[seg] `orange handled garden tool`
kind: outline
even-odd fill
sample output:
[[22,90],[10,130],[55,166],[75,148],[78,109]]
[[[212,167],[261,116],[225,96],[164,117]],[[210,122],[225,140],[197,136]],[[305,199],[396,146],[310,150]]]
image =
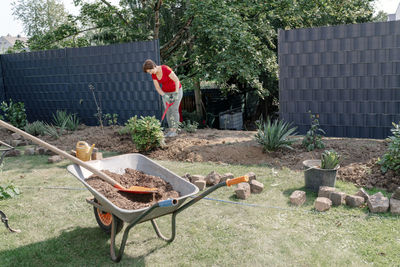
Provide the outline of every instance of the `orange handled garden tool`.
[[170,103],[166,102],[166,107],[164,112],[162,116],[161,123],[165,117],[166,114],[170,106],[171,106],[176,102]]
[[31,140],[37,144],[46,148],[47,148],[57,154],[66,158],[70,160],[74,163],[79,165],[97,175],[103,180],[119,190],[125,192],[141,194],[146,194],[153,193],[157,192],[157,188],[149,188],[137,186],[133,186],[129,188],[125,188],[120,184],[114,180],[109,176],[83,161],[50,144],[47,143],[42,140],[27,133],[1,120],[0,121],[0,126],[19,134],[26,138]]

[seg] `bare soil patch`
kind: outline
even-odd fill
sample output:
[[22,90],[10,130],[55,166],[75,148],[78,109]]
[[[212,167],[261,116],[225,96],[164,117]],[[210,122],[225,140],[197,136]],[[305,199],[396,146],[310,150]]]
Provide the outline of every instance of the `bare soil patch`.
[[121,208],[131,210],[139,209],[151,206],[157,202],[171,198],[179,198],[179,193],[173,189],[171,185],[158,177],[145,174],[141,172],[127,167],[124,174],[118,174],[105,170],[102,171],[126,188],[133,186],[139,186],[151,188],[157,188],[157,193],[146,194],[142,194],[123,192],[119,191],[111,185],[95,175],[93,175],[87,179],[88,184],[90,185],[114,204]]
[[[261,146],[254,140],[255,131],[235,131],[211,129],[200,129],[195,133],[181,133],[177,137],[166,139],[166,146],[145,155],[154,159],[164,160],[194,162],[214,162],[222,164],[267,164],[272,167],[277,168],[287,167],[293,170],[303,170],[302,161],[308,159],[319,159],[322,152],[326,149],[335,149],[341,156],[342,160],[338,175],[338,179],[346,180],[367,188],[376,187],[391,191],[400,185],[400,176],[390,171],[385,174],[381,174],[380,167],[376,162],[384,154],[387,148],[387,141],[375,139],[341,138],[323,138],[325,148],[309,152],[304,149],[301,144],[302,137],[295,137],[296,141],[292,150],[286,149],[264,153]],[[46,136],[40,138],[58,147],[67,151],[74,149],[77,142],[81,140],[93,144],[102,151],[114,151],[122,153],[134,153],[138,152],[131,140],[130,136],[122,136],[118,134],[119,127],[105,127],[103,132],[99,127],[84,127],[79,130],[62,136],[57,141]],[[4,131],[0,131],[0,140],[6,141],[10,139],[10,134]]]

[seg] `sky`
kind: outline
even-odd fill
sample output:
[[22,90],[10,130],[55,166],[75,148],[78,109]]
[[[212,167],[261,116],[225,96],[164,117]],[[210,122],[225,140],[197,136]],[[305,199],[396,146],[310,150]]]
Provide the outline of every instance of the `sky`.
[[[22,25],[19,21],[15,20],[12,14],[11,5],[12,1],[13,2],[17,0],[0,0],[0,36],[3,36],[9,34],[13,36],[20,34],[21,36],[25,36]],[[389,14],[395,13],[400,0],[378,0],[374,3],[376,3],[376,8],[379,12],[381,10]],[[72,0],[61,0],[69,13],[76,15],[79,13],[79,9],[75,7]],[[109,0],[111,3],[116,4],[120,1],[117,0]]]

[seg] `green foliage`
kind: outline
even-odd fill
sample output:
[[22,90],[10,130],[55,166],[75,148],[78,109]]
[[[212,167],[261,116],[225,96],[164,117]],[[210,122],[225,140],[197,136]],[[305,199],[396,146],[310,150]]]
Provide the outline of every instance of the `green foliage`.
[[321,156],[321,169],[334,169],[338,166],[340,161],[340,157],[336,151],[332,150],[326,150]]
[[311,126],[309,130],[307,132],[302,142],[302,145],[309,151],[316,149],[324,148],[325,146],[323,142],[322,143],[322,138],[325,133],[320,127],[319,123],[318,116],[313,114],[309,111],[311,122]]
[[287,122],[275,120],[272,124],[269,118],[268,118],[266,123],[264,123],[262,117],[256,124],[258,128],[257,134],[255,136],[256,141],[262,145],[264,151],[275,151],[281,148],[287,148],[292,149],[291,144],[295,141],[287,139],[291,135],[296,135],[295,130],[296,132],[297,127],[292,127],[292,124]]
[[383,156],[382,159],[379,159],[378,162],[381,166],[381,171],[385,174],[388,170],[392,170],[398,173],[400,173],[400,125],[395,123],[392,123],[393,127],[391,130],[393,136],[388,137],[389,145],[388,143],[388,148],[386,152]]
[[[10,123],[14,126],[20,129],[24,129],[25,125],[27,124],[26,113],[25,107],[23,102],[21,102],[13,103],[12,99],[10,99],[8,104],[4,101],[1,103],[0,108],[3,111],[4,115],[6,121]],[[3,119],[3,116],[0,115],[0,119]]]
[[30,134],[36,136],[40,135],[44,135],[46,131],[46,127],[44,123],[41,121],[35,121],[32,123],[28,123],[25,127],[25,131]]
[[189,133],[193,133],[196,132],[198,127],[199,123],[195,121],[193,122],[189,121],[191,120],[185,120],[187,121],[183,121],[180,125],[181,128],[185,131]]
[[68,130],[73,131],[77,130],[78,127],[80,123],[80,121],[76,114],[70,114],[66,111],[62,110],[57,110],[55,115],[54,113],[53,115],[53,119],[55,127],[64,128]]
[[55,139],[59,139],[60,135],[61,137],[64,132],[65,132],[66,126],[67,121],[64,121],[64,124],[60,125],[62,126],[57,127],[53,125],[45,123],[45,134]]
[[153,116],[152,117],[148,116],[144,117],[142,115],[139,120],[136,115],[128,120],[125,126],[131,135],[132,140],[136,147],[140,152],[148,152],[163,145],[164,145],[164,136],[162,130],[160,121]]
[[110,113],[106,113],[105,115],[104,113],[104,119],[107,123],[110,126],[114,126],[118,125],[118,114],[115,113],[111,114]]
[[7,198],[12,198],[20,194],[20,190],[16,187],[11,184],[9,185],[0,185],[0,200],[9,199]]

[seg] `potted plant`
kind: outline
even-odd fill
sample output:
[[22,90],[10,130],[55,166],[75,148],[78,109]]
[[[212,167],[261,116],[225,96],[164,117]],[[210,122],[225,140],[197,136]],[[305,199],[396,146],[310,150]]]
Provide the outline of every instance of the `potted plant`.
[[333,187],[335,186],[337,170],[340,168],[339,162],[340,158],[337,152],[333,150],[326,150],[321,156],[321,160],[307,160],[303,161],[303,165],[305,169],[304,174],[305,180],[305,184],[306,188],[311,190],[315,192],[318,192],[320,186],[328,186]]

